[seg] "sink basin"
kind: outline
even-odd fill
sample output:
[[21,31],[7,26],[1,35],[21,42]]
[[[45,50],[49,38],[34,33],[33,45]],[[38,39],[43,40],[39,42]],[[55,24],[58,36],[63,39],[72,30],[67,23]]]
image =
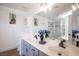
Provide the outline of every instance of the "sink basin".
[[60,54],[64,56],[67,56],[68,54],[66,50],[66,48],[62,48],[58,46],[52,46],[48,47],[49,50],[56,53],[58,54],[56,55]]

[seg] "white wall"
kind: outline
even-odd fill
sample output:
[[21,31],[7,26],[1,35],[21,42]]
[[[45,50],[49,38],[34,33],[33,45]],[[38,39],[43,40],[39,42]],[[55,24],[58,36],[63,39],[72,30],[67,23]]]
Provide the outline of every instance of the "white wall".
[[[0,53],[2,51],[9,50],[15,48],[16,48],[16,42],[20,33],[23,31],[23,25],[25,24],[23,24],[25,17],[26,19],[27,13],[17,10],[12,9],[5,7],[0,6]],[[16,14],[16,24],[9,24],[9,13],[13,13]]]
[[38,25],[33,27],[33,34],[36,33],[38,33],[39,30],[43,30],[48,29],[48,23],[49,19],[47,19],[47,18],[36,14],[36,15],[33,16],[33,18],[37,18],[37,23]]

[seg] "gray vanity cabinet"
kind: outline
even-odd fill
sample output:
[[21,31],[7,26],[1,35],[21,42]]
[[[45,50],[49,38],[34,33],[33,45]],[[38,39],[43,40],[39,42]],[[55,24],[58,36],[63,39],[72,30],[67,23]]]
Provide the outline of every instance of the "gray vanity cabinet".
[[34,46],[23,40],[23,55],[26,56],[48,56],[36,48]]
[[29,56],[30,55],[29,51],[30,53],[30,44],[29,44],[25,41],[23,39],[23,55],[25,56]]

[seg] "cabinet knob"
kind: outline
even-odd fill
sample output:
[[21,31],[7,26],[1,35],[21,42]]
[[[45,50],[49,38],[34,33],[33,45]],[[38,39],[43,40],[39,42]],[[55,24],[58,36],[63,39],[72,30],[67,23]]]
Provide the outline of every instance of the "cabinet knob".
[[28,51],[27,47],[26,50],[27,51]]
[[32,51],[35,51],[33,48]]

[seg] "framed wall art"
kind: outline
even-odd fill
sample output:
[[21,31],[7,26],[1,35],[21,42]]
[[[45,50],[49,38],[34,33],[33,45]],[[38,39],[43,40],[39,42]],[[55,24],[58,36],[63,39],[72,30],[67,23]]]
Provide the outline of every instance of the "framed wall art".
[[9,16],[9,20],[10,18],[9,24],[16,24],[16,15],[14,13],[10,13]]
[[37,18],[34,18],[34,25],[37,26],[38,25]]

